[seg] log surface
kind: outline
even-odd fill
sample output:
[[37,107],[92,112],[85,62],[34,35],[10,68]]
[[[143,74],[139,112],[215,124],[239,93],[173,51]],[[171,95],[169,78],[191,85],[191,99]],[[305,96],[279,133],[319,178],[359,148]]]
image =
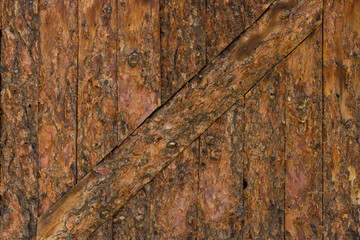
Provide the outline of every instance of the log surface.
[[39,218],[38,233],[38,239],[55,238],[68,238],[75,237],[82,239],[86,237],[124,205],[126,201],[146,184],[227,110],[247,91],[321,24],[321,1],[300,1],[285,0],[274,3],[258,22],[253,25],[239,38],[235,41],[218,57],[183,88],[168,102],[154,113],[127,139],[90,172],[69,192],[46,213]]
[[37,99],[38,89],[39,63],[39,24],[38,1],[13,0],[15,1],[0,1],[1,15],[1,94],[1,131],[0,179],[0,239],[27,239],[36,237],[36,223],[38,212],[38,176],[37,172],[38,166],[38,142],[37,129],[38,103]]

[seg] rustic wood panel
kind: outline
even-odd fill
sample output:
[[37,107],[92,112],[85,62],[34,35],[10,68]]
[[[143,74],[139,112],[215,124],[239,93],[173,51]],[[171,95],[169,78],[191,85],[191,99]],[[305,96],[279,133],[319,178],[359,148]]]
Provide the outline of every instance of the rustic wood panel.
[[244,7],[243,0],[227,0],[223,1],[211,0],[206,0],[206,54],[207,62],[210,62],[227,46],[244,30]]
[[286,93],[286,169],[285,192],[285,230],[286,238],[291,239],[322,239],[322,158],[321,154],[322,134],[322,49],[321,45],[322,39],[321,27],[302,44],[293,53],[287,62]]
[[360,160],[360,144],[359,140],[360,134],[360,54],[360,2],[355,0],[344,1],[325,0],[324,9],[324,126],[324,213],[325,239],[360,239]]
[[1,26],[1,134],[0,177],[0,239],[29,239],[36,236],[36,225],[38,210],[37,160],[38,156],[37,119],[38,113],[37,109],[38,105],[37,95],[39,68],[39,28],[38,1],[13,0],[15,1],[0,1],[2,13]]
[[150,203],[152,195],[152,189],[150,184],[148,184],[143,188],[132,198],[125,204],[113,219],[113,239],[121,239],[125,240],[140,239],[150,239],[151,230]]
[[197,233],[197,200],[198,188],[199,140],[195,140],[192,144],[187,147],[177,158],[158,175],[154,179],[151,183],[152,188],[151,207],[151,220],[152,230],[150,239],[196,239]]
[[245,14],[244,12],[245,18],[245,28],[247,28],[257,20],[261,15],[274,1],[275,0],[242,0],[244,1],[245,9]]
[[247,213],[244,223],[244,239],[280,239],[284,238],[285,208],[284,210],[285,182],[285,108],[284,104],[286,79],[286,68],[288,60],[286,58],[252,90],[245,97],[245,150],[246,156],[244,160],[244,201]]
[[78,122],[77,153],[78,179],[80,179],[117,145],[117,101],[118,97],[117,88],[116,41],[117,23],[117,13],[116,0],[89,0],[79,2],[79,58],[78,67],[79,71],[78,88]]
[[47,209],[75,184],[76,180],[76,109],[77,69],[78,41],[77,18],[77,1],[47,0],[40,0],[40,34],[41,64],[39,84],[39,128],[38,132],[39,144],[39,192],[40,200],[39,207],[40,214],[44,213]]
[[165,102],[202,68],[206,62],[206,48],[205,43],[206,39],[205,28],[205,0],[160,0],[161,38],[161,70],[162,102]]
[[127,0],[118,0],[118,33],[119,37],[118,42],[118,90],[119,96],[118,100],[119,116],[119,130],[118,134],[120,143],[133,131],[160,105],[161,86],[160,79],[160,32],[159,9],[159,0]]
[[[102,224],[96,231],[94,231],[88,238],[88,240],[104,240],[119,239],[117,238],[113,238],[112,230],[113,228],[113,223],[111,219]],[[121,239],[123,239],[122,237]]]
[[[224,53],[199,73],[199,77],[193,79],[168,102],[148,118],[133,134],[102,161],[91,171],[69,192],[39,219],[38,232],[39,239],[57,236],[57,238],[73,236],[81,239],[86,237],[124,205],[126,201],[145,185],[226,111],[244,94],[272,68],[288,54],[322,22],[320,14],[322,5],[321,0],[311,1],[293,1],[283,0],[273,5],[265,15],[227,48]],[[292,13],[284,17],[287,12]]]
[[202,135],[200,139],[200,155],[199,182],[199,228],[198,239],[239,239],[242,235],[242,220],[244,219],[245,213],[243,206],[243,158],[241,153],[243,148],[244,132],[244,121],[243,110],[244,104],[243,99],[233,106]]

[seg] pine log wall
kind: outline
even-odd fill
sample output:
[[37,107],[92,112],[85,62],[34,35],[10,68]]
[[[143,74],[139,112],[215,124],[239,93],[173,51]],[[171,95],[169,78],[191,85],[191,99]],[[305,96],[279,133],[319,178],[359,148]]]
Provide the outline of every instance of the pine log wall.
[[[1,137],[0,190],[0,239],[283,239],[360,239],[360,2],[356,0],[223,0],[0,0],[1,44]],[[234,79],[229,75],[255,81],[235,97],[228,97],[234,103],[216,113],[207,126],[177,154],[170,152],[172,161],[163,161],[164,166],[143,171],[142,167],[152,164],[151,159],[131,152],[127,143],[146,141],[147,147],[160,146],[159,139],[138,137],[137,131],[146,135],[163,108],[180,105],[184,93],[195,93],[195,89],[211,89],[205,93],[217,94],[216,89],[207,87],[206,79],[219,78],[213,84]],[[101,220],[89,227],[83,222],[77,228],[77,209],[64,225],[69,231],[50,234],[52,225],[44,226],[56,207],[77,194],[70,191],[75,185],[82,189],[84,180],[97,191],[88,195],[87,215],[81,220],[92,222],[91,213],[98,212]],[[102,207],[114,195],[100,192],[103,183],[93,184],[93,170],[97,166],[96,177],[109,170],[106,166],[138,169],[143,178],[124,191],[129,197],[116,196],[113,205],[120,204],[115,212]],[[286,43],[296,38],[297,44],[270,58],[265,46],[278,38]],[[111,165],[121,149],[140,161],[136,165],[127,166]],[[276,20],[291,22],[284,28],[291,36],[273,36],[267,31],[280,29]],[[268,69],[260,79],[247,63]],[[244,72],[236,72],[240,65],[229,63],[233,55],[242,60]],[[298,17],[315,26],[307,28],[297,21]],[[310,31],[301,39],[295,34],[303,29]],[[207,105],[219,103],[214,100]]]

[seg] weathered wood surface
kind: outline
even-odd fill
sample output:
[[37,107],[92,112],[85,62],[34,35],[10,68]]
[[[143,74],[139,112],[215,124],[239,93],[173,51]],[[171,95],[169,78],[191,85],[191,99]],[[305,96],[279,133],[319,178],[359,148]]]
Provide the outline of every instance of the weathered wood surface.
[[265,10],[266,9],[275,1],[273,0],[242,0],[244,1],[244,5],[245,11],[244,9],[245,23],[245,28],[248,28],[252,23],[256,21]]
[[246,215],[243,205],[243,159],[242,154],[244,135],[244,101],[241,99],[213,124],[200,138],[199,186],[198,239],[239,239],[242,235],[242,221]]
[[118,59],[117,63],[118,73],[118,89],[119,127],[118,134],[120,143],[145,120],[160,104],[161,99],[160,66],[160,31],[159,8],[159,0],[152,0],[144,1],[132,0],[126,1],[122,0],[118,0]]
[[160,0],[161,28],[161,83],[162,89],[161,94],[162,102],[165,102],[202,68],[206,63],[206,48],[205,43],[206,39],[205,28],[205,8],[206,0]]
[[80,179],[113,149],[117,144],[117,105],[118,101],[117,82],[116,36],[117,28],[117,13],[116,0],[88,0],[79,2],[78,10],[79,32],[78,86],[77,141],[77,178]]
[[36,223],[38,211],[38,193],[37,174],[38,162],[37,113],[38,103],[37,99],[38,87],[39,63],[39,28],[38,1],[13,0],[15,1],[1,1],[1,83],[1,134],[0,177],[0,239],[28,239],[36,236]]
[[112,220],[113,220],[113,239],[121,239],[125,240],[140,239],[151,239],[151,223],[150,208],[150,204],[152,193],[151,185],[149,183],[143,188],[132,198],[125,204]]
[[151,233],[148,235],[150,239],[196,239],[197,233],[197,208],[198,186],[199,140],[197,139],[190,145],[168,166],[154,178],[151,185],[152,189],[151,206]]
[[[207,0],[206,3],[206,55],[207,63],[210,62],[227,46],[244,30],[244,5],[243,0],[227,0],[223,1],[213,0]],[[263,13],[265,9],[261,12]]]
[[284,106],[286,78],[286,70],[288,59],[293,53],[282,62],[245,96],[245,146],[244,151],[245,155],[244,160],[244,203],[247,214],[244,223],[244,239],[280,239],[284,238],[284,220],[285,172],[285,106]]
[[75,185],[76,181],[76,100],[77,78],[78,37],[77,14],[77,1],[49,0],[41,0],[39,4],[40,24],[40,49],[41,53],[40,58],[39,99],[39,127],[38,131],[39,151],[39,194],[40,200],[39,207],[40,214],[44,213],[50,206]]
[[286,131],[285,135],[286,143],[285,147],[286,159],[285,200],[285,234],[287,239],[322,239],[322,157],[322,84],[322,32],[320,27],[302,44],[292,54],[287,61],[286,70]]
[[157,111],[126,140],[91,171],[69,192],[39,219],[38,234],[38,239],[55,238],[68,238],[73,237],[84,238],[116,212],[132,196],[147,183],[218,118],[236,102],[239,96],[243,95],[247,91],[258,81],[276,64],[288,54],[321,23],[321,1],[284,1],[277,1],[262,18],[245,32],[241,37],[232,43],[227,50],[200,73],[199,77],[195,78],[175,95],[172,99]]
[[[242,1],[219,2],[215,1],[207,3],[204,1],[178,1],[160,1],[161,52],[162,90],[162,102],[166,102],[171,95],[180,88],[182,84],[199,71],[205,64],[205,54],[209,61],[219,54],[231,41],[243,31],[244,25],[244,21],[242,13],[244,8]],[[190,227],[186,215],[177,215],[179,210],[177,204],[173,205],[163,205],[157,204],[157,209],[152,209],[153,213],[149,213],[152,217],[152,223],[132,224],[138,220],[131,219],[131,215],[125,216],[122,210],[115,218],[117,222],[120,217],[125,218],[118,224],[114,224],[116,232],[121,233],[121,237],[128,236],[135,238],[134,232],[138,232],[138,236],[145,237],[154,237],[161,238],[165,236],[170,237],[181,237],[185,238],[186,234],[184,229],[189,228],[191,232],[196,231],[198,226],[193,219]],[[143,205],[147,206],[149,201],[155,202],[153,198],[158,198],[169,192],[166,182],[162,184],[156,184],[157,179],[150,183],[152,192],[157,192],[156,197],[155,195],[150,198],[138,198],[129,202],[125,206],[129,209],[134,208],[138,205]],[[171,179],[182,179],[186,176],[187,181],[197,185],[199,180],[192,172],[196,165],[191,161],[181,163],[183,171],[172,171]],[[172,221],[164,221],[160,213],[162,208],[166,208],[166,215],[173,216],[177,214],[176,230]],[[171,193],[174,195],[182,195],[186,194],[182,187],[177,189],[172,187]],[[148,226],[145,229],[150,227],[151,233],[144,232],[144,224]],[[196,205],[192,204],[191,211],[197,213]],[[190,188],[189,197],[194,195],[193,189]],[[194,233],[188,233],[189,237],[196,237]],[[204,11],[206,5],[208,11]],[[208,40],[208,46],[204,43]],[[140,204],[139,201],[144,201],[144,203]],[[172,163],[168,168],[176,163]],[[182,182],[186,185],[186,180]],[[131,227],[128,227],[128,221]],[[189,178],[193,175],[193,179]],[[141,190],[138,194],[142,194]]]
[[360,134],[360,51],[359,47],[360,41],[360,2],[355,0],[344,1],[325,0],[324,9],[324,126],[324,215],[323,219],[325,229],[324,234],[325,240],[336,239],[360,239],[360,144],[359,140]]

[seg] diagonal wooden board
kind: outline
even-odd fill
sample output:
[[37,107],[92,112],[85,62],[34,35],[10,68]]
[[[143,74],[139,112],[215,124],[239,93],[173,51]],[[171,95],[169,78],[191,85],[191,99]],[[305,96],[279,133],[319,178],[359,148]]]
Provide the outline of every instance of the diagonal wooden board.
[[66,194],[44,214],[38,220],[38,239],[46,239],[71,238],[84,239],[94,230],[119,210],[125,202],[147,183],[189,145],[280,61],[289,54],[312,32],[321,24],[322,0],[280,0],[275,2],[263,16],[241,36],[236,40],[172,98],[148,118],[138,129],[82,179],[77,185]]

